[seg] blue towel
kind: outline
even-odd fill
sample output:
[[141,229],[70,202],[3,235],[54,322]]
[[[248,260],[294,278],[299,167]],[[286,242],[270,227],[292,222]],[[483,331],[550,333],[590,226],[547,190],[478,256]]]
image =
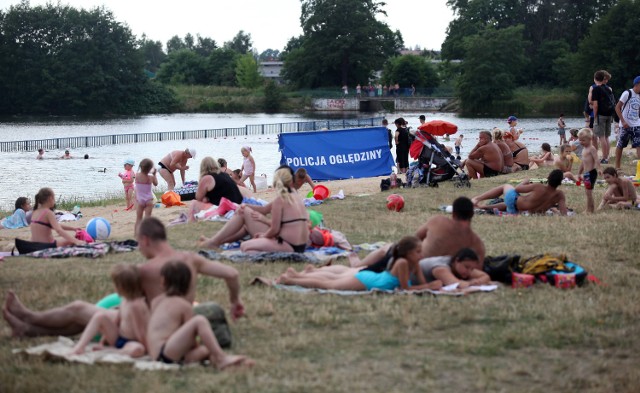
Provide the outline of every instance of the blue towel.
[[26,214],[24,210],[19,207],[12,215],[3,219],[0,223],[4,228],[11,229],[15,229],[29,226],[27,219]]

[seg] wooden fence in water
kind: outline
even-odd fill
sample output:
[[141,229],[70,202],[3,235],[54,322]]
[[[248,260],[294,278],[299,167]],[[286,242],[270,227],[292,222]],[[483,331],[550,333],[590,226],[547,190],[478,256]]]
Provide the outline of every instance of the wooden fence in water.
[[243,127],[235,128],[212,129],[185,131],[176,131],[109,135],[68,137],[30,140],[0,142],[0,152],[35,151],[41,148],[48,150],[58,150],[70,148],[95,147],[108,145],[179,140],[228,137],[288,133],[376,126],[381,125],[382,117],[360,119],[340,119],[270,124],[247,125]]

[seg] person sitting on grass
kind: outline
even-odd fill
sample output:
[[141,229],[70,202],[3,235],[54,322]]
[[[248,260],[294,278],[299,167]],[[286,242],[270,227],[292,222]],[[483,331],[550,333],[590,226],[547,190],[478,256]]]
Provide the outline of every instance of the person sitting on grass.
[[545,142],[541,145],[542,153],[538,156],[530,157],[530,161],[529,166],[532,170],[533,169],[537,168],[532,165],[535,164],[539,167],[548,166],[552,166],[554,162],[553,152],[551,152],[551,148],[549,144]]
[[490,177],[496,176],[502,173],[504,168],[504,161],[502,152],[499,146],[492,142],[492,134],[488,131],[481,131],[479,134],[479,141],[469,154],[467,159],[464,163],[471,179]]
[[234,180],[226,173],[221,171],[218,162],[211,157],[206,157],[202,159],[200,166],[200,178],[195,195],[195,199],[191,201],[188,213],[189,222],[195,222],[195,214],[202,210],[206,210],[210,208],[214,205],[220,205],[221,198],[223,197],[234,203],[240,204],[243,200],[243,194]]
[[447,256],[443,257],[434,257],[422,259],[420,262],[421,271],[427,282],[441,282],[444,287],[453,284],[458,283],[458,288],[462,289],[473,286],[489,284],[491,280],[488,274],[483,271],[483,262],[479,260],[478,256],[471,248],[462,248],[452,257]]
[[31,211],[31,203],[27,197],[18,197],[15,202],[15,209],[12,215],[5,218],[0,221],[0,229],[4,228],[9,229],[16,229],[25,227],[29,226],[29,219],[27,213]]
[[[419,267],[419,262],[421,258],[421,240],[414,236],[406,236],[393,246],[392,259],[386,269],[380,272],[357,268],[343,268],[336,272],[333,266],[328,266],[326,271],[321,268],[313,270],[308,269],[300,273],[290,268],[276,280],[279,284],[297,285],[309,288],[340,290],[393,290],[400,289],[405,290],[438,289],[442,286],[438,281],[427,283]],[[415,276],[417,280],[413,284],[410,280],[411,275]]]
[[609,185],[597,210],[602,210],[606,208],[624,209],[628,209],[640,204],[640,199],[637,194],[636,190],[631,180],[623,177],[619,177],[618,172],[612,167],[606,167],[603,172],[604,181]]
[[178,363],[190,363],[199,362],[208,359],[211,365],[220,370],[233,366],[251,366],[255,363],[245,356],[229,355],[223,351],[218,342],[207,319],[201,315],[194,315],[191,303],[186,298],[190,291],[192,280],[192,274],[190,268],[185,263],[178,261],[171,261],[164,264],[160,271],[165,292],[154,299],[151,304],[151,316],[148,324],[147,335],[147,344],[150,357],[158,361],[169,364]]
[[565,179],[571,180],[575,182],[577,181],[576,177],[571,172],[574,161],[574,156],[571,152],[571,146],[568,144],[563,144],[560,148],[560,155],[554,159],[554,164],[556,168],[562,171]]
[[[80,229],[65,225],[61,225],[57,220],[53,211],[56,203],[53,190],[49,188],[41,188],[35,196],[35,205],[30,226],[31,232],[31,241],[39,243],[49,243],[52,248],[64,246],[85,244],[85,242],[76,239],[66,231],[79,231]],[[53,236],[54,229],[63,239],[57,241]]]
[[111,271],[111,277],[117,293],[121,296],[122,300],[117,312],[117,317],[114,322],[107,311],[98,312],[93,315],[77,344],[73,348],[73,354],[83,354],[87,345],[97,333],[102,335],[101,342],[105,342],[126,354],[134,358],[143,356],[146,352],[146,331],[150,314],[140,282],[139,272],[135,265],[117,264]]
[[[564,193],[556,188],[560,185],[563,179],[563,172],[557,169],[550,172],[547,179],[547,185],[530,183],[528,179],[519,184],[515,187],[509,184],[498,186],[484,193],[472,198],[473,205],[480,209],[490,210],[505,211],[510,214],[516,214],[520,212],[527,211],[532,214],[544,214],[548,210],[558,205],[559,210],[561,215],[567,215],[567,210]],[[482,205],[478,205],[482,201],[497,198],[504,195],[504,201],[496,204]]]

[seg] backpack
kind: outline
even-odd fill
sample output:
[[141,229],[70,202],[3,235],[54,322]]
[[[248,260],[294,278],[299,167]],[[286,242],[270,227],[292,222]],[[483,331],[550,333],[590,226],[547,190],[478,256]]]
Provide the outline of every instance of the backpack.
[[[632,93],[633,93],[631,89],[629,89],[628,91],[627,89],[628,95],[627,101],[626,101],[621,109],[621,113],[625,114],[624,113],[624,111],[627,105],[630,101],[632,97]],[[638,114],[640,117],[640,109],[639,107]]]
[[611,88],[605,85],[600,85],[595,88],[600,88],[601,93],[598,102],[598,113],[603,116],[612,116],[615,112],[616,101],[613,92]]
[[483,268],[484,272],[488,274],[492,281],[497,281],[509,284],[512,284],[512,274],[514,271],[514,267],[518,266],[520,259],[520,255],[503,255],[495,257],[487,256],[484,261]]

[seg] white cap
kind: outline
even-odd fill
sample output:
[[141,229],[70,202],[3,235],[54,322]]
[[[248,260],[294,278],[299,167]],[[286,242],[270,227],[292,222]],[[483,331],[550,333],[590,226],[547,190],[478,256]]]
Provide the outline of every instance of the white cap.
[[187,148],[186,150],[191,156],[191,157],[195,159],[196,155],[196,150],[193,148]]

